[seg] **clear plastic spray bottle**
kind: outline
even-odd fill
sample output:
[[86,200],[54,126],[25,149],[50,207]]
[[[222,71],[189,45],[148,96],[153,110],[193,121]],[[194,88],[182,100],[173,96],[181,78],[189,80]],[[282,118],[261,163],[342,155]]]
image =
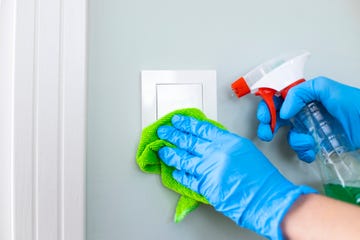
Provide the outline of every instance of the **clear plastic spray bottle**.
[[317,156],[324,185],[325,195],[351,203],[360,205],[360,154],[351,145],[340,122],[329,114],[320,102],[310,102],[291,120],[296,130],[303,133],[310,133],[313,137],[317,145]]
[[[316,162],[319,164],[325,193],[327,196],[354,204],[360,205],[360,155],[358,151],[352,147],[342,126],[338,120],[329,114],[323,105],[319,102],[314,101],[309,103],[291,120],[295,128],[298,132],[311,134],[315,140],[317,149]],[[260,65],[242,77],[235,81],[232,85],[232,89],[239,98],[249,93],[261,96],[269,108],[271,117],[271,128],[273,132],[276,124],[276,111],[273,99],[274,95],[281,96],[285,99],[289,89],[294,86],[304,81],[304,65],[310,54],[306,51],[302,51],[297,53],[285,55],[270,60]]]

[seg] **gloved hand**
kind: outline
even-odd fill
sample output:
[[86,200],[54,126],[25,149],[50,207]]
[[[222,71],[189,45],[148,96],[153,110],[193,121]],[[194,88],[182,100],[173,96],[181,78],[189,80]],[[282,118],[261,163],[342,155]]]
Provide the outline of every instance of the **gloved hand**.
[[[271,141],[276,133],[280,127],[285,126],[291,126],[291,121],[280,118],[279,110],[283,103],[283,99],[275,96],[274,101],[277,114],[277,120],[274,132],[271,131],[270,122],[271,121],[270,112],[264,100],[261,100],[258,105],[257,114],[257,118],[259,121],[257,132],[259,138],[264,141]],[[299,159],[309,163],[313,161],[316,155],[315,148],[316,147],[315,142],[312,136],[307,134],[297,132],[297,131],[291,128],[288,134],[288,142],[290,146],[297,154]]]
[[[281,107],[280,114],[280,118],[285,119],[289,119],[296,115],[305,105],[305,104],[315,100],[321,102],[330,114],[339,120],[343,127],[352,145],[356,148],[360,148],[360,102],[357,100],[360,99],[360,89],[348,86],[334,81],[325,77],[318,77],[316,78],[302,83],[290,89],[284,102]],[[314,139],[310,135],[299,133],[292,130],[289,134],[288,140],[290,145],[297,153],[300,159],[310,162],[314,160],[316,155]],[[258,112],[258,118],[266,130],[267,125],[268,125],[266,117],[270,118],[270,115],[266,105],[259,105]],[[258,136],[262,139],[266,138],[271,139],[272,137],[271,130],[270,132],[261,131],[259,126]],[[261,113],[259,117],[259,112]]]
[[175,115],[172,119],[173,126],[163,126],[158,129],[157,133],[159,137],[175,145],[175,148],[165,147],[161,148],[158,153],[159,157],[168,165],[177,168],[173,172],[173,177],[180,183],[204,196],[215,209],[230,218],[238,225],[247,228],[272,239],[282,239],[280,224],[284,216],[297,198],[302,194],[316,192],[307,186],[296,186],[283,177],[279,172],[255,146],[251,141],[227,131],[222,130],[207,122],[199,121],[188,116]]
[[290,121],[286,120],[280,118],[279,113],[280,108],[283,102],[283,98],[276,96],[273,97],[275,107],[276,109],[276,125],[273,133],[270,126],[271,120],[271,118],[269,109],[266,104],[264,100],[261,100],[258,105],[257,112],[257,118],[259,121],[258,129],[257,130],[257,134],[260,139],[264,141],[271,141],[276,133],[280,127],[290,125]]

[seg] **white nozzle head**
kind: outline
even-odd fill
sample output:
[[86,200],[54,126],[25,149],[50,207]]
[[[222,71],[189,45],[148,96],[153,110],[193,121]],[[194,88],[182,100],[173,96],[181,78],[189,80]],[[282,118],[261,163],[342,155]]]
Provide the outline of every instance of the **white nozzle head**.
[[306,61],[310,55],[310,53],[306,51],[302,51],[291,54],[289,54],[272,59],[260,65],[252,70],[244,76],[246,82],[252,93],[256,91],[260,88],[270,88],[279,91],[290,85],[296,81],[304,78],[304,66]]

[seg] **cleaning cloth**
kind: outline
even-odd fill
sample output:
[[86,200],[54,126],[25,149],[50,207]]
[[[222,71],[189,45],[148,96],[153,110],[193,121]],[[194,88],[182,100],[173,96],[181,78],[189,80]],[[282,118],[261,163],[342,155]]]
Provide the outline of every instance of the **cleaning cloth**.
[[219,123],[207,118],[199,109],[193,108],[182,109],[176,110],[166,115],[147,127],[143,129],[136,156],[137,163],[141,170],[148,173],[160,174],[162,183],[166,187],[180,194],[180,196],[176,207],[174,219],[175,222],[181,222],[187,215],[198,207],[200,203],[209,204],[205,198],[199,194],[185,187],[172,178],[173,167],[165,165],[157,155],[158,150],[164,146],[175,147],[170,143],[158,138],[157,133],[158,126],[167,125],[171,125],[171,119],[173,115],[184,115],[193,117],[200,120],[209,122],[220,128],[224,129],[224,127]]

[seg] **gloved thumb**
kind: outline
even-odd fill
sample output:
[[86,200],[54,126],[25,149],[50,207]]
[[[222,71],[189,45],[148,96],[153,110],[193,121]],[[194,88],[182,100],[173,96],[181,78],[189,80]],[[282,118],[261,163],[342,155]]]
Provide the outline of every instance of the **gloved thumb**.
[[280,110],[280,117],[283,119],[289,119],[296,115],[306,104],[310,102],[315,100],[319,101],[319,94],[316,90],[314,86],[314,82],[315,81],[311,80],[302,83],[290,89],[284,101]]

